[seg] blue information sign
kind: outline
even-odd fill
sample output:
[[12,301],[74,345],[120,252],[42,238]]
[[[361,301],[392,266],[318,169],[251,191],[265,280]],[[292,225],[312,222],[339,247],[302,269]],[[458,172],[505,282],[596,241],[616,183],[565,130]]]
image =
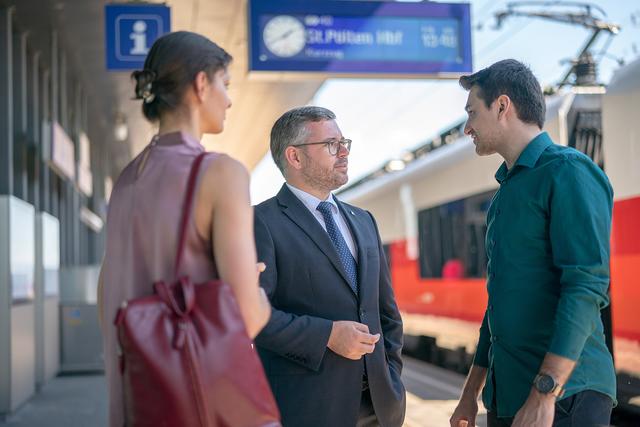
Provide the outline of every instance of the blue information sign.
[[377,1],[289,0],[251,0],[250,5],[249,21],[250,35],[250,71],[285,71],[360,74],[385,74],[454,76],[472,71],[470,17],[469,4],[381,2]]
[[147,53],[154,41],[164,34],[170,32],[170,8],[164,5],[140,4],[110,4],[105,6],[106,54],[106,64],[108,70],[125,70],[142,69]]

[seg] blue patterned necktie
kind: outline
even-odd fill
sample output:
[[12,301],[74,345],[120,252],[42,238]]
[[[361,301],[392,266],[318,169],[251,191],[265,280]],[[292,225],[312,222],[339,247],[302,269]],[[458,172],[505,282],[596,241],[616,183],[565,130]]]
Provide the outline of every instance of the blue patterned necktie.
[[349,280],[349,285],[357,296],[358,294],[357,268],[356,262],[348,247],[348,246],[337,225],[333,218],[332,211],[332,207],[330,202],[323,201],[318,204],[317,209],[323,216],[328,234],[332,241]]

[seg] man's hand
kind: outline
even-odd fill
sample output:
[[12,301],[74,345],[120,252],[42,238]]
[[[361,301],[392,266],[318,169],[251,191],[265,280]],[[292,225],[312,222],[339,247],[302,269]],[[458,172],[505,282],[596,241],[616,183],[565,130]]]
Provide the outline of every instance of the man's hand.
[[[271,304],[265,292],[264,288],[258,285],[258,298],[260,310],[261,315],[259,319],[259,328],[256,334],[265,327],[269,320],[271,315]],[[266,267],[265,263],[261,262],[257,262],[256,267],[258,276],[265,271]],[[253,339],[256,336],[252,336]]]
[[260,273],[264,272],[266,268],[266,264],[263,262],[257,262],[256,266],[257,268],[257,272]]
[[524,404],[516,414],[512,427],[551,427],[554,419],[556,397],[551,394],[542,394],[533,388]]
[[450,427],[474,427],[476,418],[478,411],[478,404],[476,399],[470,396],[463,396],[461,398],[450,419]]
[[333,324],[327,347],[337,354],[346,358],[354,360],[359,360],[365,354],[373,352],[376,344],[380,338],[380,334],[369,334],[368,326],[357,322],[349,321],[335,321]]
[[475,422],[478,411],[478,405],[477,401],[486,379],[487,373],[487,368],[473,364],[466,379],[459,402],[450,419],[450,427],[475,427]]
[[[554,419],[556,398],[551,394],[542,394],[533,386],[527,399],[516,415],[512,427],[551,427]],[[545,373],[552,376],[558,384],[566,384],[575,366],[576,361],[551,353],[547,353],[540,368],[539,372]]]

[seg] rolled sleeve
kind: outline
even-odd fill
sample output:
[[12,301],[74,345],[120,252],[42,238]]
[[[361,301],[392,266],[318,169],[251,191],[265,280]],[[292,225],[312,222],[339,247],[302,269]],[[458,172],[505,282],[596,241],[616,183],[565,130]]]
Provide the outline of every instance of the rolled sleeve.
[[490,332],[488,326],[487,312],[485,310],[485,313],[480,330],[480,333],[475,355],[474,357],[473,364],[481,367],[488,368],[489,366]]
[[553,190],[550,200],[550,227],[549,231],[554,266],[560,271],[560,294],[554,322],[554,330],[548,352],[574,360],[578,359],[588,338],[595,330],[600,319],[600,310],[608,304],[609,268],[609,249],[613,196],[611,187],[605,175],[588,159],[576,156],[561,160],[554,177]]

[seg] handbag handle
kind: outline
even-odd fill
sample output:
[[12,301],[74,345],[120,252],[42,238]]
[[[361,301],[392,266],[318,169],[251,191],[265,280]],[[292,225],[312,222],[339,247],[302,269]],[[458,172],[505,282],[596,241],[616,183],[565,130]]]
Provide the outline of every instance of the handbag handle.
[[160,298],[173,312],[178,318],[172,344],[175,349],[180,349],[185,345],[187,331],[189,323],[189,315],[195,304],[195,291],[194,286],[187,276],[178,282],[175,290],[182,297],[184,308],[181,305],[171,287],[164,282],[155,282],[154,289],[156,293]]
[[[189,277],[183,277],[176,283],[175,291],[168,285],[165,282],[161,281],[154,283],[154,291],[163,301],[168,306],[169,306],[176,315],[182,318],[188,316],[195,305],[195,291],[194,286]],[[175,297],[180,297],[180,300],[179,300]]]
[[174,277],[178,278],[179,269],[186,239],[186,230],[190,215],[193,202],[193,198],[195,191],[197,177],[200,166],[204,158],[209,153],[203,152],[196,157],[192,164],[190,174],[188,179],[187,188],[182,211],[182,215],[180,227],[178,244],[174,266]]

